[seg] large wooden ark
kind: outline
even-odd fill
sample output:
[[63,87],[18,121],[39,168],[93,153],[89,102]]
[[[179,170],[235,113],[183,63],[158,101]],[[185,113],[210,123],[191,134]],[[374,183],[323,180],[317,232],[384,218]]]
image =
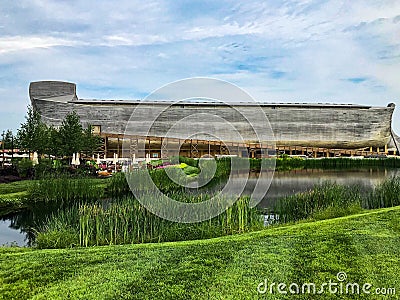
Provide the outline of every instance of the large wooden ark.
[[[335,150],[340,150],[344,154],[346,150],[369,151],[382,149],[387,152],[396,145],[392,138],[392,117],[395,107],[392,103],[385,107],[376,107],[350,104],[260,103],[259,105],[269,121],[274,135],[276,149],[290,150],[290,154],[297,154],[304,153],[305,149],[317,149],[328,154]],[[154,142],[159,138],[164,138],[169,128],[179,121],[194,114],[202,113],[215,115],[227,121],[237,128],[251,153],[252,144],[265,142],[254,140],[254,135],[238,112],[228,105],[215,102],[197,102],[187,101],[174,104],[170,102],[160,101],[103,100],[79,99],[76,93],[76,85],[72,83],[56,81],[40,81],[31,83],[29,89],[30,97],[33,108],[40,113],[42,119],[46,124],[58,127],[67,114],[74,111],[79,115],[83,124],[92,124],[96,132],[109,139],[118,139],[118,145],[109,145],[109,150],[113,147],[119,151],[120,146],[123,142],[123,134],[134,110],[140,105],[143,111],[148,111],[136,116],[129,127],[138,129],[150,119],[155,108],[168,105],[168,110],[158,117],[157,125],[153,127],[146,139],[153,139],[154,151],[159,150],[161,144]],[[216,144],[221,149],[218,139],[210,136],[196,136],[198,154],[209,151],[212,144],[213,154],[217,154]],[[200,129],[207,126],[216,132],[214,136],[218,136],[219,123],[211,124],[207,120],[191,119],[191,125]],[[257,107],[252,103],[233,103],[242,110],[250,113]],[[178,131],[168,138],[187,140],[187,136],[180,137]],[[244,143],[242,141],[225,138],[225,142],[236,143]],[[263,122],[264,120],[252,119],[252,123]],[[191,146],[187,155],[193,155]],[[149,153],[151,150],[152,142],[149,142]]]

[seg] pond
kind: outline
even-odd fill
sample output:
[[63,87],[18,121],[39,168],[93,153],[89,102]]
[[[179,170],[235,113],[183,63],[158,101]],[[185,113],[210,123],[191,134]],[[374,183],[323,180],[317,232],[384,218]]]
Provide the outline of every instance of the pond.
[[[398,175],[400,175],[400,169],[382,169],[376,168],[372,169],[342,170],[322,170],[316,169],[285,171],[276,171],[269,190],[264,198],[259,205],[260,208],[265,208],[272,207],[276,200],[285,196],[312,189],[314,185],[325,181],[329,181],[347,185],[357,185],[361,187],[364,192],[371,191],[374,186],[381,182],[386,178]],[[37,206],[32,209],[28,209],[12,214],[6,216],[0,217],[0,246],[5,245],[17,244],[19,246],[30,246],[34,239],[34,235],[33,228],[42,223],[54,213],[58,209],[58,205],[51,205],[47,204]],[[250,177],[246,186],[246,191],[251,191],[254,187],[257,181],[257,176],[255,172]]]
[[[338,170],[331,170],[311,169],[303,170],[283,171],[275,172],[274,177],[269,190],[264,198],[259,205],[259,207],[264,208],[272,207],[276,200],[283,197],[312,189],[316,184],[328,181],[344,185],[355,185],[360,186],[362,192],[369,192],[378,184],[387,178],[400,175],[400,169],[382,169],[376,168],[374,169]],[[256,179],[250,179],[248,184],[256,181]]]

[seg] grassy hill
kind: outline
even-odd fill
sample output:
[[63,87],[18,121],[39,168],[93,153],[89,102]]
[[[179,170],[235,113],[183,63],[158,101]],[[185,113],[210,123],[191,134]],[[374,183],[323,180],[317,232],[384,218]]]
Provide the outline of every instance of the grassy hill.
[[345,283],[371,283],[370,293],[374,294],[377,288],[396,288],[396,295],[385,298],[400,299],[400,207],[365,212],[367,213],[329,220],[272,228],[257,232],[208,240],[171,243],[97,247],[62,250],[44,250],[9,248],[0,248],[0,299],[220,299],[386,299],[381,295],[365,295],[330,294],[326,288],[322,295],[307,294],[297,295],[285,295],[279,294],[276,285],[273,294],[259,294],[256,287],[267,278],[269,283],[297,283],[300,287],[304,283],[315,283],[318,291],[322,283],[332,281],[338,283],[337,272],[344,272],[348,275]]

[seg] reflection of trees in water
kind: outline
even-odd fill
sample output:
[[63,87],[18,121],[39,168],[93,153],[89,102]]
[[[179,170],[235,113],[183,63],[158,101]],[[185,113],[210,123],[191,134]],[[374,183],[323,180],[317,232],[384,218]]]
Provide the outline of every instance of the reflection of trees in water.
[[32,207],[22,210],[21,211],[3,216],[0,219],[3,221],[10,220],[10,228],[17,230],[25,234],[25,241],[28,246],[32,246],[35,240],[35,230],[43,226],[47,219],[51,217],[52,214],[57,212],[63,206],[59,203],[55,202],[49,203],[37,203]]

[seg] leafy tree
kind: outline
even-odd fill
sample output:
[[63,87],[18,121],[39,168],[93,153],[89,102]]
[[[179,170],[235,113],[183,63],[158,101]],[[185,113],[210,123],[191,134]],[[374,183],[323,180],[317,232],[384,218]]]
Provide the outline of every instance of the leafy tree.
[[[16,147],[16,143],[17,144],[14,136],[11,130],[7,130],[6,132],[3,132],[2,136],[1,134],[2,140],[1,148],[7,149],[11,149]],[[4,147],[3,145],[4,142]]]
[[101,137],[93,134],[93,129],[92,125],[88,125],[86,129],[84,130],[83,135],[84,138],[83,149],[87,154],[91,155],[99,148],[101,144]]
[[52,126],[51,125],[48,129],[48,141],[49,141],[47,149],[47,153],[51,155],[58,156],[60,156],[61,155],[60,146],[61,145],[59,133],[57,129]]
[[21,124],[21,128],[18,130],[17,137],[18,142],[21,148],[25,149],[31,152],[37,151],[40,155],[46,153],[46,149],[49,143],[48,136],[48,129],[46,125],[42,122],[40,114],[36,111],[30,106],[28,106],[28,110],[26,118],[26,122]]
[[79,152],[83,150],[84,142],[84,137],[82,125],[81,125],[79,116],[78,116],[75,111],[66,116],[62,123],[61,127],[60,127],[58,132],[59,148],[59,154],[67,156],[71,156],[74,153]]
[[[32,152],[36,151],[40,154],[50,154],[56,156],[70,156],[74,153],[84,151],[90,155],[100,147],[100,137],[93,135],[92,130],[92,126],[90,125],[85,129],[82,127],[79,116],[74,112],[68,114],[62,122],[62,124],[58,130],[52,126],[49,127],[41,121],[41,117],[39,113],[35,111],[32,107],[28,106],[28,110],[25,123],[21,124],[21,128],[18,130],[17,139],[21,148],[26,149]],[[4,138],[5,142],[8,139]]]

